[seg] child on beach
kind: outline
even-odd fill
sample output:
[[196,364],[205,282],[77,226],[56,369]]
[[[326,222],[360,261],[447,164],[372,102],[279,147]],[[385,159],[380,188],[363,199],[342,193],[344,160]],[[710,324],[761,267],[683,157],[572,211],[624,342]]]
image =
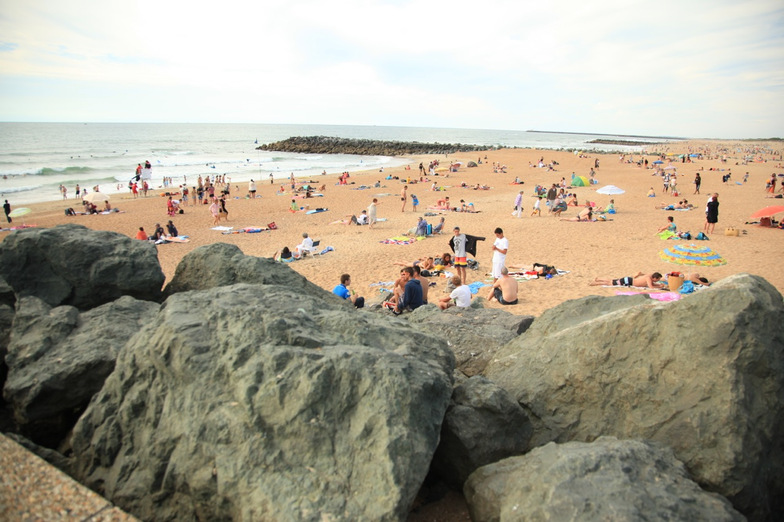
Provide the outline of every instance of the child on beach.
[[542,196],[540,196],[536,198],[531,216],[538,215],[536,216],[541,216],[540,203],[541,205]]
[[416,212],[418,207],[419,203],[418,199],[416,195],[412,194],[411,197],[412,204],[414,212]]

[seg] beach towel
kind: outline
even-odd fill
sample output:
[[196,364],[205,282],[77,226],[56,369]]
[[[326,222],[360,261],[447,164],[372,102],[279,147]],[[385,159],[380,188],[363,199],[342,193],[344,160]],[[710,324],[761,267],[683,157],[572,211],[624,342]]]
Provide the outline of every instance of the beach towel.
[[662,232],[657,235],[663,240],[674,239],[679,239],[676,233],[673,232],[668,230],[666,230]]
[[178,236],[174,237],[167,237],[165,238],[167,242],[182,243],[190,242],[189,241],[189,236]]
[[328,211],[328,208],[315,208],[317,209],[310,210],[305,213],[309,215],[312,214],[319,213]]
[[222,231],[226,231],[234,229],[232,228],[234,227],[222,226],[218,226],[216,227],[212,227],[211,230]]
[[632,295],[647,294],[651,299],[660,300],[658,301],[668,302],[680,300],[681,296],[678,292],[662,292],[654,293],[649,291],[639,292],[628,292],[618,291],[615,295]]
[[474,295],[478,293],[479,289],[483,287],[489,286],[491,285],[478,281],[471,283],[468,285],[471,291],[472,295]]
[[407,245],[415,243],[417,239],[413,238],[410,238],[406,236],[398,236],[380,241],[380,243],[385,244]]

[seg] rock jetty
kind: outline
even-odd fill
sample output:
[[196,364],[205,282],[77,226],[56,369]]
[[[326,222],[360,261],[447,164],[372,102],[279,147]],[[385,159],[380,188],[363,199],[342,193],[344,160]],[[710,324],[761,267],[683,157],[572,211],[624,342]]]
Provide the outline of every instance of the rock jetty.
[[[651,518],[673,520],[781,520],[784,513],[784,332],[782,295],[763,278],[747,274],[731,276],[679,302],[661,303],[642,296],[592,297],[566,302],[537,317],[512,317],[476,306],[464,311],[437,312],[432,305],[396,318],[383,309],[357,310],[280,263],[244,255],[238,247],[219,244],[200,247],[184,258],[165,292],[156,256],[133,239],[75,226],[12,233],[0,245],[0,380],[0,426],[25,446],[135,516],[145,520],[406,520],[418,497],[448,487],[463,490],[473,520],[523,519],[594,520]],[[84,276],[75,289],[73,276],[56,257],[43,255],[57,244],[93,246],[93,256],[75,255]],[[34,266],[41,279],[19,277],[25,262]],[[132,272],[139,282],[121,276]]]
[[482,145],[427,143],[344,138],[321,136],[305,136],[303,137],[291,137],[285,140],[262,145],[256,148],[260,150],[302,153],[375,155],[384,156],[416,155],[433,154],[443,154],[460,152],[493,150],[493,147]]

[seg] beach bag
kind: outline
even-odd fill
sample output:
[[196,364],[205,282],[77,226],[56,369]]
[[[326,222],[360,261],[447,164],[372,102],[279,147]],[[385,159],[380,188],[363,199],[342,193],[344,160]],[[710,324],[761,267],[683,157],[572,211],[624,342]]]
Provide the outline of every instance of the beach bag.
[[267,227],[268,229],[273,230],[277,230],[278,227],[277,226],[275,222],[272,222],[267,225]]
[[694,238],[697,240],[709,240],[709,237],[705,234],[702,232],[701,232]]
[[725,230],[725,236],[735,236],[735,237],[739,236],[739,230],[734,227],[727,227]]
[[691,235],[690,232],[686,231],[688,232],[683,232],[680,234],[679,235],[680,239],[689,240],[691,239]]

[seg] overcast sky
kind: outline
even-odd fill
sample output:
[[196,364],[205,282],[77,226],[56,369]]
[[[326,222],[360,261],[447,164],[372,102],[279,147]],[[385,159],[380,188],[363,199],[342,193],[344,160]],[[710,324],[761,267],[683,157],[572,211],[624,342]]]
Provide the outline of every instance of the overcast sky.
[[167,0],[112,1],[108,0],[0,0],[0,121],[185,122],[309,123],[535,130],[725,138],[784,137],[784,3],[780,0],[584,1],[464,0],[220,0],[206,4]]

